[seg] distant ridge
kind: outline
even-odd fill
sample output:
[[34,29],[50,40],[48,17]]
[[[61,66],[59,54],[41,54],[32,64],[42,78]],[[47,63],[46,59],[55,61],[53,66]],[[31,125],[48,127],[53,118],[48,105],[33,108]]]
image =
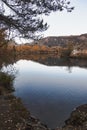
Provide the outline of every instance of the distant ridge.
[[40,45],[53,46],[60,46],[64,47],[68,44],[71,43],[76,46],[82,48],[82,49],[87,48],[87,33],[85,34],[78,35],[64,36],[57,36],[59,37],[55,36],[50,36],[42,39],[38,41],[39,46]]

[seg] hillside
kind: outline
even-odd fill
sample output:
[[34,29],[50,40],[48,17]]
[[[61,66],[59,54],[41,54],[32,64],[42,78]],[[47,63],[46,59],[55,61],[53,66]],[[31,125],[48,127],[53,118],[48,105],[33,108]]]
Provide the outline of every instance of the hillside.
[[80,47],[80,49],[84,49],[85,48],[86,50],[87,46],[87,34],[81,34],[83,35],[69,36],[63,36],[57,37],[53,36],[44,38],[38,41],[39,46],[40,45],[53,46],[60,46],[64,47],[68,44],[71,43],[79,49]]

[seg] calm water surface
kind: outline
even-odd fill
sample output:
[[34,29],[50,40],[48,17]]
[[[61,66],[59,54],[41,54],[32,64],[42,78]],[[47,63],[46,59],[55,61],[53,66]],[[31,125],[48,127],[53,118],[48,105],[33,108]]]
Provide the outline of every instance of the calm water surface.
[[55,128],[55,127],[63,125],[65,120],[68,118],[72,110],[79,105],[87,103],[87,69],[78,67],[74,67],[70,68],[65,66],[49,66],[43,65],[39,63],[29,60],[19,60],[14,65],[15,67],[18,71],[15,81],[14,80],[15,93],[14,93],[16,96],[21,98],[25,106],[30,110],[31,114],[38,118],[44,123],[48,125],[48,127]]

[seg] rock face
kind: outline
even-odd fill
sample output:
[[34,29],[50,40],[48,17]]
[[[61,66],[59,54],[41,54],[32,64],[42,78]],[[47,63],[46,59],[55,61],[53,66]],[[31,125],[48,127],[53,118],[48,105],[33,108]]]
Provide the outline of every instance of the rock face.
[[63,36],[57,37],[53,36],[44,38],[39,41],[38,40],[38,44],[42,45],[51,46],[60,46],[64,47],[65,46],[69,43],[71,43],[75,46],[83,49],[86,48],[87,48],[87,34],[81,34],[83,35],[69,36]]
[[23,105],[20,99],[17,98],[12,95],[8,95],[4,96],[0,96],[0,130],[51,130],[47,128],[47,126],[41,123],[40,120],[36,119],[36,118],[31,116],[29,112]]
[[69,119],[65,121],[65,125],[63,129],[62,127],[62,130],[87,130],[87,104],[83,105],[82,105],[76,108],[71,114]]
[[48,127],[44,124],[39,121],[41,120],[39,120],[34,117],[30,116],[28,120],[26,125],[26,129],[24,130],[50,130],[52,129],[48,129]]
[[71,124],[69,125],[79,126],[83,126],[86,121],[87,123],[87,105],[83,105],[78,107],[77,107],[75,111],[72,112],[70,117],[67,121],[66,119],[66,125]]
[[[6,130],[4,129],[9,130],[53,130],[51,129],[50,129],[44,124],[40,122],[41,121],[32,116],[31,115],[26,109],[23,105],[20,99],[18,99],[12,95],[7,95],[5,96],[0,96],[0,130]],[[65,126],[64,126],[60,128],[56,128],[55,130],[87,130],[87,104],[80,106],[75,109],[71,114],[69,119],[65,121]]]

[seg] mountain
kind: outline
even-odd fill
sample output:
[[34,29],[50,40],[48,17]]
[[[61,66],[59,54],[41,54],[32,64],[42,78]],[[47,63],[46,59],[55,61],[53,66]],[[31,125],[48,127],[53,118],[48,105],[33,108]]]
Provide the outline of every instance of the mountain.
[[83,35],[69,36],[61,36],[57,37],[53,36],[44,38],[38,41],[38,44],[41,45],[45,45],[50,47],[53,46],[60,46],[64,47],[68,44],[70,43],[77,47],[78,49],[79,47],[83,49],[85,48],[86,50],[87,46],[87,34],[81,34]]

